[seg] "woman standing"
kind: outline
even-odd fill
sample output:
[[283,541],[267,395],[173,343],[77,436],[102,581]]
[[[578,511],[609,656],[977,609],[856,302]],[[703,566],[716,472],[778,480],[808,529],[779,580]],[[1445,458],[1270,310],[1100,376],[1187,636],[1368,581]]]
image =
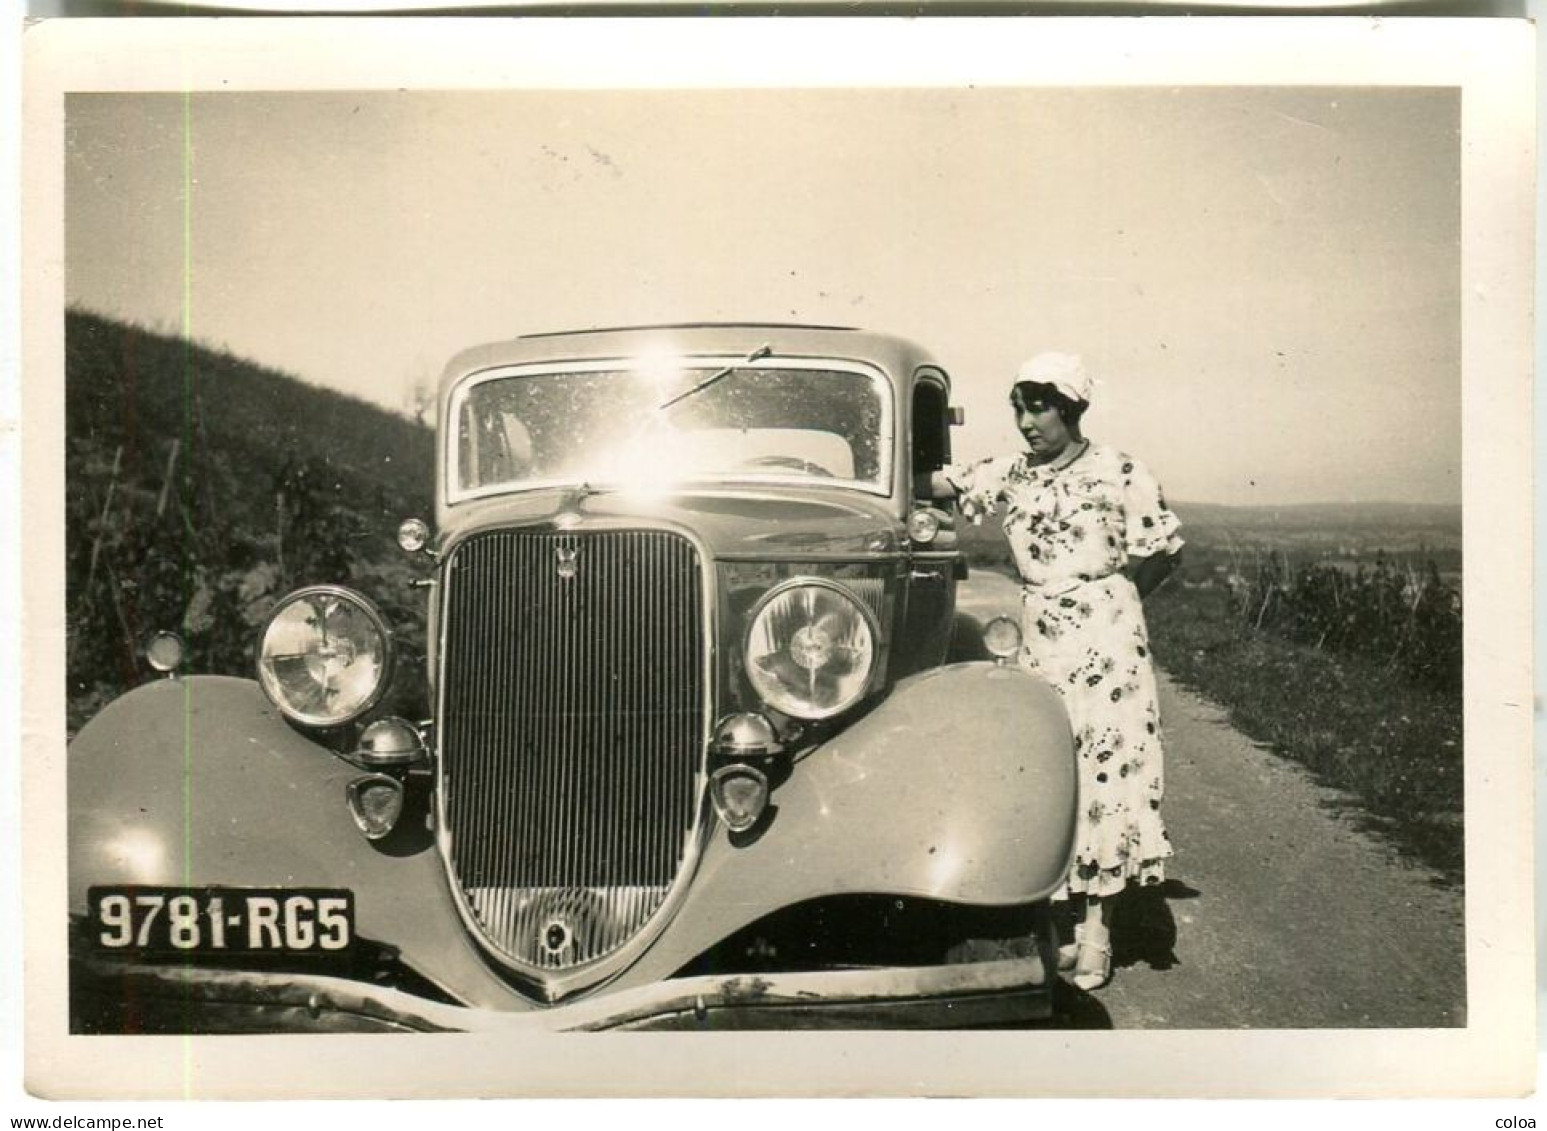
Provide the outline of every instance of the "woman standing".
[[1084,439],[1080,421],[1090,402],[1091,383],[1078,356],[1046,352],[1021,365],[1010,399],[1026,451],[943,471],[944,485],[957,493],[964,514],[975,521],[1003,507],[1003,526],[1022,580],[1023,664],[1059,689],[1069,713],[1078,757],[1081,798],[1074,859],[1066,883],[1054,897],[1082,902],[1073,945],[1061,951],[1061,963],[1082,990],[1104,986],[1111,975],[1109,902],[1129,884],[1158,884],[1172,850],[1159,813],[1163,790],[1162,748],[1155,682],[1140,600],[1170,575],[1182,545],[1177,517],[1166,507],[1158,484],[1144,466],[1118,450]]

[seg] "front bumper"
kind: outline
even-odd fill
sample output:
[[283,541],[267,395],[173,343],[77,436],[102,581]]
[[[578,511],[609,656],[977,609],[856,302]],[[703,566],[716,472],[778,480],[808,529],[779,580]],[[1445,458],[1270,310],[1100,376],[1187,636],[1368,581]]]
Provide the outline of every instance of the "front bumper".
[[72,1011],[75,1031],[152,1032],[361,1032],[384,1031],[509,1033],[664,1029],[885,1028],[958,1028],[1040,1021],[1052,1015],[1052,976],[1042,954],[955,965],[688,977],[595,996],[575,1003],[520,1013],[437,1003],[404,991],[333,976],[138,964],[115,959],[83,958],[72,968]]

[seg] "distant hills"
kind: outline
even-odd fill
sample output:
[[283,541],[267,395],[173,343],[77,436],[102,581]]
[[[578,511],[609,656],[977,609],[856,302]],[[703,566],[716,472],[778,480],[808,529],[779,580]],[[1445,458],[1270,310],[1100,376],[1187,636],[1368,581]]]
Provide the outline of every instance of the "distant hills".
[[1382,554],[1425,557],[1450,570],[1458,568],[1462,543],[1462,510],[1460,506],[1374,502],[1242,507],[1178,502],[1174,507],[1183,524],[1183,534],[1194,549],[1229,549],[1245,547],[1291,551],[1304,555],[1359,560]]
[[1437,533],[1448,532],[1458,539],[1461,531],[1462,508],[1458,505],[1385,502],[1363,502],[1236,506],[1178,501],[1173,505],[1179,517],[1194,528],[1283,529],[1373,529],[1377,528],[1430,529]]
[[[1240,506],[1207,503],[1173,502],[1172,506],[1182,523],[1182,534],[1193,551],[1246,546],[1343,556],[1360,556],[1379,552],[1404,553],[1426,552],[1453,558],[1461,549],[1462,511],[1460,506],[1376,502]],[[986,565],[995,555],[1009,552],[997,521],[990,520],[977,527],[964,526],[960,541],[974,559]]]

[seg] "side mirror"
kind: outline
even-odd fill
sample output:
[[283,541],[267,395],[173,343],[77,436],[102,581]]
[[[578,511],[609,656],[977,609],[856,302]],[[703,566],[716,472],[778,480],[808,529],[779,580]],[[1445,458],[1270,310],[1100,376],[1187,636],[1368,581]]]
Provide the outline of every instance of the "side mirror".
[[951,427],[958,427],[964,425],[965,421],[965,409],[961,406],[950,406],[948,409],[948,422]]

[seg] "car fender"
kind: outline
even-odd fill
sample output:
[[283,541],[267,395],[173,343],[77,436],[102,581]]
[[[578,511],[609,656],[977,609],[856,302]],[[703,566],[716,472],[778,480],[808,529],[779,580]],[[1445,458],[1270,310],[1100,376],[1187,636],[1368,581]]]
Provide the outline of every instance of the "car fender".
[[[990,905],[1023,903],[1044,897],[1063,879],[1071,849],[1076,784],[1067,720],[1055,691],[1020,669],[976,663],[938,669],[901,681],[882,704],[800,760],[772,796],[773,811],[758,836],[734,839],[718,821],[710,827],[688,894],[653,945],[614,985],[627,985],[668,975],[733,931],[773,911],[808,899],[844,893],[884,893]],[[93,885],[346,888],[355,893],[357,933],[397,949],[404,963],[467,1003],[517,1010],[536,1006],[491,972],[462,923],[429,836],[370,843],[355,826],[345,803],[345,786],[362,772],[289,726],[250,680],[199,677],[149,684],[111,704],[74,739],[68,754],[70,909],[80,916]]]
[[626,983],[666,975],[724,937],[774,910],[814,898],[846,894],[891,894],[987,906],[1023,904],[1047,897],[1064,881],[1071,860],[1078,790],[1076,764],[1068,719],[1059,696],[1045,681],[1017,667],[975,662],[940,667],[899,682],[884,702],[799,760],[771,797],[769,814],[748,834],[734,835],[717,823],[707,842],[689,894],[647,957],[623,978]]
[[400,829],[381,842],[370,842],[355,825],[346,805],[346,785],[364,773],[289,726],[251,680],[203,676],[147,684],[110,704],[71,742],[67,758],[70,913],[84,915],[90,886],[117,885],[343,888],[354,892],[357,936],[397,949],[403,962],[467,1003],[521,1008],[529,1004],[489,971],[460,923],[433,840],[425,829]]

